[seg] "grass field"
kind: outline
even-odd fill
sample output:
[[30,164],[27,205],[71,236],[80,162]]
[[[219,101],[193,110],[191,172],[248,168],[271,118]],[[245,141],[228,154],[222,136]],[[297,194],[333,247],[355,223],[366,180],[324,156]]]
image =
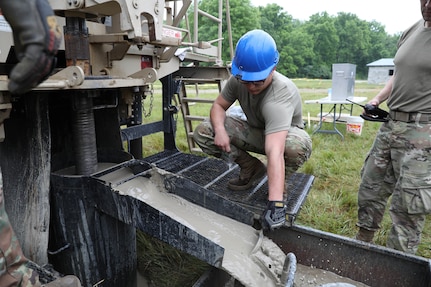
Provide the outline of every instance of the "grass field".
[[[360,171],[365,157],[373,142],[380,123],[370,122],[365,122],[360,136],[346,132],[345,124],[337,124],[337,128],[345,135],[344,141],[339,135],[333,134],[312,133],[317,121],[310,121],[307,131],[312,134],[313,146],[313,152],[311,158],[298,172],[312,174],[316,179],[295,223],[344,236],[353,237],[357,230],[355,226],[357,217],[357,192],[360,181]],[[332,84],[330,80],[318,80],[296,79],[293,80],[300,90],[303,101],[322,98],[327,96],[328,89]],[[370,100],[384,85],[373,85],[357,81],[355,85],[355,96],[366,97]],[[430,219],[428,218],[422,237],[422,241],[417,255],[431,258],[431,236]],[[177,133],[176,138],[178,148],[184,152],[189,152],[186,140],[184,127],[181,113],[177,114]],[[144,148],[145,154],[152,154],[162,149],[161,133],[144,139]],[[386,213],[382,228],[378,233],[375,239],[376,244],[385,245],[387,233],[391,224],[388,213]],[[157,120],[161,115],[161,95],[156,85],[152,113],[154,118],[146,120]],[[303,117],[307,120],[309,113],[311,118],[316,117],[320,110],[320,105],[314,104],[303,104]],[[210,104],[196,104],[190,107],[192,115],[208,115]],[[207,87],[208,91],[199,93],[199,97],[214,99],[217,95],[213,87]],[[353,115],[359,115],[363,108],[355,106],[353,110]],[[147,99],[144,105],[150,106]],[[194,88],[192,86],[189,93],[192,93]],[[323,125],[330,125],[328,122]]]

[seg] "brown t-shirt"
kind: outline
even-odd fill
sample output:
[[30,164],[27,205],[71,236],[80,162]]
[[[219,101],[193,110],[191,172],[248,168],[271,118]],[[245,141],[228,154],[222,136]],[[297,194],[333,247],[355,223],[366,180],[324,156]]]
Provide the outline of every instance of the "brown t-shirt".
[[253,127],[263,129],[266,134],[287,130],[292,126],[303,128],[304,126],[302,115],[302,101],[298,89],[294,83],[288,78],[275,71],[273,75],[272,83],[263,91],[257,95],[253,95],[248,93],[246,86],[238,82],[236,78],[232,77],[228,80],[221,93],[224,99],[232,103],[238,101],[247,118],[247,122]]
[[424,28],[424,20],[421,20],[404,32],[401,37],[398,44],[398,49],[394,59],[395,68],[392,91],[390,96],[387,101],[388,107],[392,110],[396,110],[404,112],[410,112],[431,113],[431,28]]

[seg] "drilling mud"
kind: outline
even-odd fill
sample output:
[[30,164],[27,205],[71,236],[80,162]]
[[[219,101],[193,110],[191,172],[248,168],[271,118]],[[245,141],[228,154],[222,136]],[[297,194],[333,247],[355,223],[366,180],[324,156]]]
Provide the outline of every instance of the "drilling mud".
[[[280,280],[286,255],[273,241],[263,235],[261,231],[255,229],[250,226],[226,217],[192,203],[176,195],[168,193],[165,187],[164,176],[173,176],[155,168],[151,173],[150,177],[138,177],[118,185],[115,189],[122,195],[133,197],[151,206],[180,223],[185,227],[196,232],[220,246],[224,249],[222,261],[218,267],[224,270],[245,286],[285,286]],[[295,287],[317,286],[329,283],[337,283],[344,282],[360,287],[367,286],[329,272],[304,266],[298,265],[295,275]],[[126,169],[122,169],[108,175],[104,180],[109,181],[116,181],[120,178],[129,176],[131,172]]]
[[319,269],[298,264],[294,282],[294,287],[313,287],[317,286],[326,287],[367,287],[369,286],[359,282],[355,281],[345,277],[340,276],[332,272],[327,271]]
[[119,193],[133,197],[151,206],[180,223],[186,228],[190,229],[209,239],[216,244],[224,248],[224,253],[221,264],[221,268],[228,272],[245,286],[275,286],[280,275],[285,254],[269,239],[261,236],[260,232],[247,225],[243,224],[191,203],[178,196],[167,193],[163,184],[163,176],[154,171],[150,178],[138,177],[116,187]]

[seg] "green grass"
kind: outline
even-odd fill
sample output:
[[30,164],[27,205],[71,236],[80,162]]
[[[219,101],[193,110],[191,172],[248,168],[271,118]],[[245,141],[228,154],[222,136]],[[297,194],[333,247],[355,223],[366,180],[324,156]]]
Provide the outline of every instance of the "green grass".
[[179,286],[177,287],[192,286],[210,266],[196,258],[178,250],[171,246],[161,241],[157,240],[142,232],[137,232],[138,269],[146,278],[152,286],[169,287]]
[[[346,136],[343,141],[340,136],[333,134],[312,134],[315,123],[313,120],[306,130],[312,135],[313,145],[313,150],[311,158],[298,172],[314,175],[315,181],[295,223],[344,236],[353,237],[357,230],[355,226],[357,218],[357,193],[360,180],[360,171],[366,155],[372,144],[380,124],[373,122],[365,122],[361,136],[346,133],[346,124],[337,124],[337,128]],[[331,86],[331,80],[321,80],[293,79],[300,90],[303,101],[322,98],[327,96],[327,91]],[[163,149],[163,142],[161,133],[144,138],[144,155],[150,155]],[[375,96],[383,86],[367,84],[363,81],[358,81],[355,85],[355,96],[362,96],[370,99]],[[430,217],[427,221],[422,237],[422,241],[417,255],[431,259],[431,250]],[[177,129],[176,142],[179,149],[184,152],[189,152],[185,135],[184,125],[181,113],[177,113]],[[391,224],[387,211],[382,226],[375,239],[376,244],[385,245],[387,234]],[[152,116],[151,121],[159,120],[161,116],[161,95],[156,85]],[[196,104],[189,107],[192,115],[208,115],[210,104]],[[320,106],[316,104],[303,104],[303,113],[306,120],[309,112],[311,117],[316,117],[320,110]],[[198,96],[214,99],[217,95],[215,86],[205,88],[209,90]],[[362,112],[362,108],[355,106],[353,110],[353,115],[358,115]],[[190,87],[190,97],[193,97],[193,88]],[[326,128],[330,128],[329,124],[325,124]]]

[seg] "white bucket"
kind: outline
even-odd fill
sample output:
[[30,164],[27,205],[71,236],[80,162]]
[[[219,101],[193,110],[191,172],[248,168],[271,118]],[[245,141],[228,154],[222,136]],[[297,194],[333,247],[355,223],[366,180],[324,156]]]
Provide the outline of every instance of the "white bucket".
[[361,135],[364,123],[364,119],[358,116],[350,116],[347,120],[346,129],[347,133],[351,133],[359,136]]

